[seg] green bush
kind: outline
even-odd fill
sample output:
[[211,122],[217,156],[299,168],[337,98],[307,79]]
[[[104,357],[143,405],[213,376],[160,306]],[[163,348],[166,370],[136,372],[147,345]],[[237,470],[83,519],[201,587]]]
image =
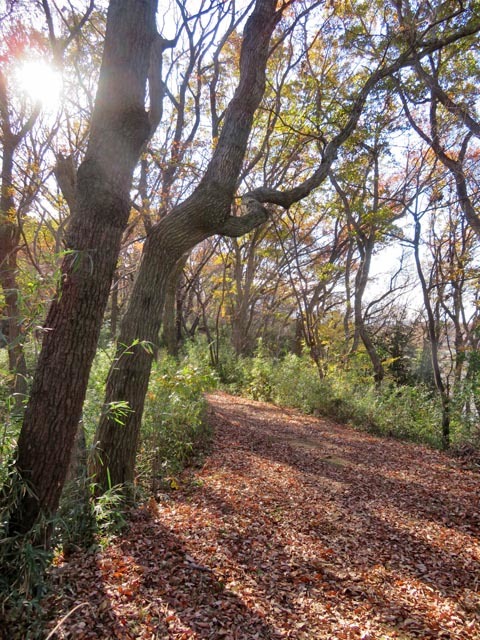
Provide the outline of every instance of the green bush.
[[432,446],[441,447],[441,409],[438,401],[430,389],[422,385],[412,386],[400,386],[389,380],[385,381],[380,389],[376,388],[361,353],[350,361],[347,367],[329,365],[326,376],[320,378],[317,368],[308,356],[287,355],[281,360],[270,359],[260,345],[255,357],[242,363],[243,368],[249,371],[243,392],[255,399],[272,401],[279,405],[295,407],[305,413],[328,416],[340,422],[348,423],[357,428],[376,433],[380,435],[428,443]]
[[423,442],[435,447],[441,448],[441,432],[440,427],[442,418],[440,404],[432,394],[431,390],[421,385],[413,386],[401,386],[387,385],[379,392],[376,407],[375,430],[381,434],[419,442]]
[[319,378],[317,370],[309,358],[305,357],[299,357],[293,354],[289,354],[281,361],[277,362],[273,369],[272,384],[272,398],[275,403],[295,407],[306,413],[313,413],[319,410],[319,405],[324,404],[329,395],[328,385]]
[[7,480],[8,466],[14,455],[17,440],[21,424],[21,417],[15,405],[15,399],[11,393],[11,388],[13,377],[8,368],[8,354],[7,349],[0,349],[0,484]]
[[250,361],[251,366],[247,368],[248,374],[244,377],[247,382],[246,391],[254,400],[270,401],[273,399],[274,377],[274,373],[276,365],[276,361],[271,358],[264,347],[263,342],[259,340],[255,355]]
[[93,438],[103,407],[105,396],[105,384],[108,373],[114,357],[114,346],[111,345],[106,348],[97,350],[90,373],[86,396],[82,411],[82,417],[88,443]]
[[194,363],[187,355],[181,363],[163,353],[154,365],[147,394],[142,431],[142,444],[139,459],[139,470],[143,476],[153,474],[155,485],[159,480],[177,472],[193,455],[196,451],[209,441],[209,428],[204,419],[204,414],[206,405],[203,393],[217,386],[217,378],[207,363],[200,360]]
[[32,494],[31,489],[19,476],[13,465],[9,463],[2,471],[2,500],[0,504],[0,565],[2,569],[0,573],[0,617],[9,631],[9,639],[41,637],[41,600],[46,590],[45,572],[52,559],[52,552],[44,550],[43,546],[38,542],[42,540],[41,534],[49,524],[43,519],[30,531],[25,535],[9,533],[7,526],[11,514],[15,512],[20,501],[27,494]]

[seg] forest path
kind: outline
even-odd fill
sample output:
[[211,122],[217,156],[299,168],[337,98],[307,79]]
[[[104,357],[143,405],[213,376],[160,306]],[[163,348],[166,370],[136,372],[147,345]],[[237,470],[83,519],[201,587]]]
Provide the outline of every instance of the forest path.
[[421,638],[480,639],[480,517],[479,513],[480,475],[441,453],[420,446],[382,439],[290,410],[217,392],[208,396],[210,420],[216,431],[214,446],[201,469],[186,471],[179,480],[179,488],[135,511],[129,531],[96,556],[77,555],[58,569],[59,588],[49,602],[55,613],[50,629],[78,603],[86,603],[62,625],[57,638],[235,639],[240,640],[293,638],[299,640],[346,639],[380,640]]

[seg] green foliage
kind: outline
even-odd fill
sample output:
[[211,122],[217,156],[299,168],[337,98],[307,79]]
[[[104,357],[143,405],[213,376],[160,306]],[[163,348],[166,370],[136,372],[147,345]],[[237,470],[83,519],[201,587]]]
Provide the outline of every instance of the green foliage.
[[232,345],[230,336],[220,336],[216,351],[216,363],[212,364],[210,355],[210,350],[213,345],[209,345],[204,337],[200,336],[187,344],[187,351],[189,359],[204,368],[213,368],[215,379],[226,389],[230,392],[235,394],[240,393],[245,390],[250,380],[251,359],[247,359],[237,355]]
[[480,426],[478,418],[478,414],[480,409],[480,377],[478,373],[478,353],[474,352],[467,356],[468,367],[466,376],[461,383],[456,389],[450,405],[451,413],[451,445],[453,449],[464,450],[480,450]]
[[269,357],[261,339],[260,339],[256,350],[255,357],[251,360],[252,364],[250,371],[249,382],[246,391],[253,399],[258,400],[271,401],[273,389],[272,383],[273,379],[273,373],[276,362]]
[[113,358],[114,350],[112,344],[108,348],[97,350],[90,374],[88,386],[82,414],[83,421],[86,433],[87,441],[91,441],[93,437],[100,416],[103,409],[104,398],[105,394],[105,383]]
[[220,342],[218,353],[218,362],[214,368],[222,385],[229,389],[233,393],[237,393],[244,389],[248,382],[250,374],[250,363],[244,358],[236,354],[230,339],[225,337]]
[[414,325],[397,320],[393,322],[386,324],[381,330],[376,332],[375,338],[375,346],[382,358],[384,367],[395,382],[400,385],[409,385],[414,383],[416,378],[421,381],[421,377],[426,370],[422,373],[418,370],[417,359],[420,360],[423,356],[420,355],[413,339],[413,329]]
[[98,543],[103,544],[109,541],[111,537],[119,533],[127,523],[124,515],[125,507],[125,493],[122,487],[116,486],[109,488],[106,492],[98,493],[96,485],[87,477],[85,467],[80,476],[67,483],[62,494],[61,504],[55,519],[53,540],[54,546],[62,548],[65,557],[79,549],[85,549],[94,548]]
[[295,407],[306,413],[328,416],[338,421],[350,423],[354,427],[386,436],[427,443],[435,447],[441,447],[441,409],[439,403],[428,388],[421,385],[413,386],[399,385],[387,380],[379,390],[373,384],[365,355],[361,353],[355,355],[346,366],[329,366],[326,377],[320,378],[317,369],[309,357],[289,354],[282,360],[270,359],[261,344],[255,357],[242,363],[242,368],[248,368],[249,374],[243,392],[255,399],[274,402],[279,405]]
[[0,352],[0,483],[6,481],[7,466],[8,462],[13,456],[17,438],[19,431],[19,418],[15,410],[15,403],[10,391],[11,385],[12,377],[8,370],[8,355],[6,349],[1,349]]
[[116,486],[101,494],[92,501],[92,513],[96,528],[102,542],[109,539],[123,530],[126,524],[124,509],[124,494],[121,487]]
[[207,444],[210,435],[209,428],[204,419],[205,405],[203,393],[215,387],[217,382],[216,376],[205,361],[193,359],[192,355],[187,354],[182,361],[178,362],[172,357],[162,353],[153,368],[146,400],[142,432],[142,441],[138,464],[139,472],[143,477],[152,475],[154,487],[160,480],[179,471],[197,451]]
[[426,443],[436,448],[442,448],[440,431],[441,417],[441,408],[438,399],[432,396],[431,390],[421,385],[413,386],[404,386],[387,385],[381,390],[376,405],[376,419],[373,429],[383,435],[409,440]]
[[293,354],[288,354],[283,361],[278,362],[274,370],[274,377],[272,381],[273,389],[273,399],[275,403],[295,407],[306,413],[313,413],[318,410],[318,405],[322,398],[324,404],[329,392],[328,385],[324,379],[320,379],[318,372],[308,356],[300,357]]
[[[26,535],[10,534],[6,527],[11,515],[16,509],[21,499],[27,494],[31,494],[31,489],[18,475],[13,465],[9,465],[3,472],[2,500],[0,506],[0,565],[2,569],[0,573],[0,610],[10,632],[10,638],[33,638],[41,626],[40,615],[40,602],[46,588],[45,571],[51,561],[52,553],[45,550],[41,542],[41,532],[49,529],[49,524],[43,519]],[[22,630],[28,627],[33,635],[25,635]]]
[[57,545],[61,547],[66,557],[80,548],[89,549],[95,542],[95,537],[98,529],[94,518],[94,500],[93,487],[84,473],[84,477],[76,478],[65,485],[58,513],[54,535]]

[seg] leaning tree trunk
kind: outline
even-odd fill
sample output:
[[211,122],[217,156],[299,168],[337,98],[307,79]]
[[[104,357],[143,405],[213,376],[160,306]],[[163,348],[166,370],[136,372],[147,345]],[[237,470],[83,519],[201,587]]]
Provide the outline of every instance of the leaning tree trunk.
[[43,345],[18,445],[17,469],[22,479],[30,484],[33,492],[25,493],[10,521],[10,533],[23,533],[30,530],[42,513],[48,516],[56,511],[65,479],[86,390],[89,372],[94,355],[119,251],[123,231],[126,227],[130,209],[130,190],[133,172],[142,147],[150,133],[150,124],[144,106],[151,45],[155,36],[155,17],[157,1],[111,0],[108,12],[105,45],[96,103],[92,117],[90,139],[85,159],[79,168],[75,208],[67,238],[67,250],[62,266],[62,276],[59,290],[48,312]]
[[[223,127],[215,150],[204,177],[191,196],[178,206],[151,229],[144,247],[142,261],[129,305],[122,322],[118,343],[117,358],[108,375],[105,406],[96,434],[97,450],[91,461],[91,471],[100,487],[107,489],[109,485],[131,483],[134,478],[135,459],[141,421],[154,350],[157,344],[167,286],[172,272],[180,258],[202,240],[216,233],[235,236],[245,233],[266,219],[266,211],[257,201],[250,200],[247,204],[248,214],[242,218],[231,218],[230,211],[255,112],[263,96],[265,85],[265,71],[271,35],[281,16],[281,11],[276,11],[276,0],[257,0],[255,7],[245,26],[240,59],[240,77],[239,84],[225,115]],[[117,401],[127,401],[129,409],[124,425],[119,427],[113,414]]]

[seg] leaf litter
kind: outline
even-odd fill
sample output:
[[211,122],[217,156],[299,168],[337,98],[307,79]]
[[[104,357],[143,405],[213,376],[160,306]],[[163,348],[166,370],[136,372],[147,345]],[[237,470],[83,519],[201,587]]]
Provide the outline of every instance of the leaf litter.
[[300,640],[407,640],[416,638],[452,640],[480,639],[480,475],[453,458],[418,445],[377,438],[325,420],[302,415],[294,411],[217,392],[209,396],[209,419],[215,430],[215,446],[201,469],[186,470],[168,493],[159,494],[130,513],[128,530],[97,554],[78,553],[58,563],[52,573],[54,588],[44,603],[53,638],[86,640],[189,639],[263,640],[289,638]]

